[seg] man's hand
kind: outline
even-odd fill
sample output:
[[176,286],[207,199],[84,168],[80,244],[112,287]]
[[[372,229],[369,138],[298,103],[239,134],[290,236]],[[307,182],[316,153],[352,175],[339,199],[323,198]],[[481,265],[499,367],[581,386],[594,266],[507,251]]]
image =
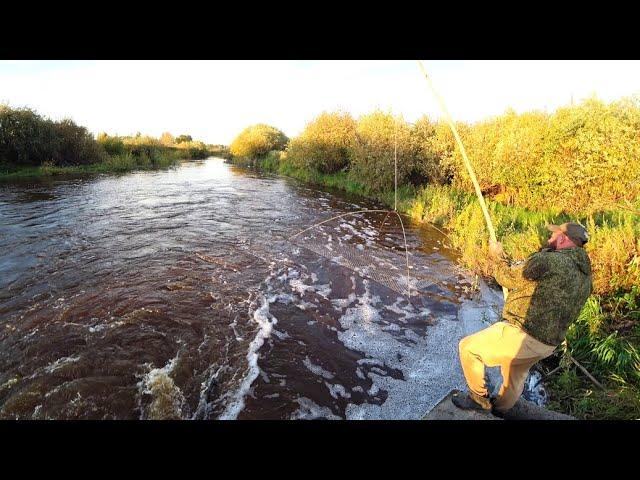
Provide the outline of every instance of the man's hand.
[[503,247],[501,243],[496,241],[490,240],[489,243],[489,254],[492,258],[496,259],[505,257],[504,256],[504,251]]

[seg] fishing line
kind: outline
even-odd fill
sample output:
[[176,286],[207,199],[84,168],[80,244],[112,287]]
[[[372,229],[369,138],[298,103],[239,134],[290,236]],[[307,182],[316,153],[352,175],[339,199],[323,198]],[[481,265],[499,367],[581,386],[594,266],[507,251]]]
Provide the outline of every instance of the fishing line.
[[[368,258],[365,254],[361,253],[357,256],[349,252],[347,247],[339,243],[337,246],[321,244],[305,236],[304,242],[300,242],[300,246],[310,250],[348,268],[358,271],[375,281],[403,294],[396,279],[389,275],[387,271],[376,269],[374,264],[370,261],[370,268],[363,267],[362,258]],[[406,296],[411,299],[411,284],[408,248],[404,223],[400,215],[397,211],[398,189],[398,119],[394,117],[394,149],[393,153],[394,165],[394,210],[372,209],[345,213],[317,223],[290,236],[288,240],[292,242],[301,235],[327,223],[347,216],[370,213],[382,213],[386,214],[378,230],[379,235],[389,215],[396,215],[401,225],[404,243],[406,270]],[[455,125],[442,98],[435,89],[421,61],[417,62],[431,90],[438,101],[443,112],[445,120],[451,129],[461,152],[466,167],[475,189],[491,239],[497,241],[494,228],[483,196],[475,174]],[[507,289],[503,287],[505,301],[508,293]],[[441,230],[437,230],[444,234]]]
[[[396,210],[372,209],[366,209],[341,214],[317,223],[296,233],[287,239],[291,242],[321,255],[338,264],[359,272],[373,280],[409,298],[411,297],[411,284],[410,267],[406,232],[402,218]],[[385,213],[386,215],[378,230],[380,232],[390,214],[395,214],[399,221],[402,230],[406,268],[406,288],[397,281],[397,277],[375,267],[374,262],[363,263],[358,257],[368,258],[366,254],[359,252],[353,252],[357,247],[350,247],[339,244],[328,248],[326,244],[322,245],[307,237],[296,243],[294,239],[307,232],[335,220],[350,216],[368,213]]]

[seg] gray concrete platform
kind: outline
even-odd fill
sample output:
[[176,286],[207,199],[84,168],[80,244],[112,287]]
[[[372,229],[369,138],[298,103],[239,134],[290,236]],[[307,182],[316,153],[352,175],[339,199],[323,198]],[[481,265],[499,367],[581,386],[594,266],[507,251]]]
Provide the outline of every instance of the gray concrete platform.
[[477,410],[463,410],[456,407],[452,402],[453,391],[450,391],[441,401],[422,418],[424,420],[575,420],[574,417],[557,412],[551,411],[537,405],[521,398],[512,409],[505,414],[503,419],[495,416],[489,412]]

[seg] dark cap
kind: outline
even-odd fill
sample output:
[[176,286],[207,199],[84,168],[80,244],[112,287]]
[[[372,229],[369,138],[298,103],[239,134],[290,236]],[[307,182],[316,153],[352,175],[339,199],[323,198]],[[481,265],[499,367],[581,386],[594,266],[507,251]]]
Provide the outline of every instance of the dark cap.
[[573,222],[569,222],[559,225],[547,225],[547,229],[552,232],[559,231],[563,233],[573,241],[577,246],[581,246],[588,242],[589,236],[585,228],[581,225],[577,223]]

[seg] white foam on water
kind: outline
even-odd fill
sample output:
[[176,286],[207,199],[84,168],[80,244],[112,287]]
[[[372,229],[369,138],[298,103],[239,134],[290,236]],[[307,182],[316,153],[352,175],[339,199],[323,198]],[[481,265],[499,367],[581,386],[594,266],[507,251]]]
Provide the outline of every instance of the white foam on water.
[[[201,384],[199,400],[198,405],[191,419],[202,419],[204,418],[208,419],[213,406],[211,402],[209,402],[208,394],[213,382],[216,382],[221,372],[222,372],[231,368],[227,365],[220,365],[213,374],[207,374],[205,380]],[[206,370],[210,372],[213,370],[213,366],[211,366]]]
[[364,358],[358,360],[357,363],[361,365],[363,364],[370,365],[377,365],[384,366],[384,362],[375,358]]
[[419,310],[409,310],[407,307],[407,300],[403,297],[396,297],[396,301],[390,305],[384,305],[385,309],[394,313],[401,316],[398,320],[403,323],[406,323],[408,320],[422,317],[426,319],[430,315],[431,311],[427,308],[423,307]]
[[303,295],[308,291],[312,292],[316,290],[313,286],[305,284],[302,280],[298,279],[292,279],[288,282],[293,291],[297,292],[301,296],[305,296]]
[[276,302],[281,303],[286,305],[287,304],[294,302],[296,299],[293,295],[289,294],[282,293],[275,295],[274,299],[272,303]]
[[[360,405],[348,404],[346,411],[346,419],[419,419],[453,388],[464,389],[466,385],[460,366],[457,347],[459,340],[471,330],[479,330],[482,326],[478,313],[490,308],[486,299],[466,302],[461,309],[462,318],[444,314],[435,319],[435,324],[427,327],[423,335],[398,325],[404,332],[404,338],[411,340],[412,344],[406,346],[397,335],[397,329],[388,325],[380,325],[381,312],[385,307],[380,300],[369,292],[368,283],[365,281],[365,293],[358,298],[358,304],[348,309],[339,320],[344,331],[338,333],[339,340],[349,348],[363,352],[367,358],[360,359],[358,364],[377,365],[382,368],[370,368],[366,375],[373,382],[368,394],[374,396],[385,390],[388,396],[382,405],[364,403]],[[430,312],[426,308],[417,310],[399,298],[386,309],[407,318],[427,316]],[[405,379],[396,379],[384,374],[387,369],[399,370]],[[356,376],[365,376],[357,369]]]
[[306,368],[316,375],[320,376],[326,379],[334,379],[334,374],[324,369],[320,366],[312,363],[308,356],[302,361]]
[[290,336],[287,332],[281,332],[275,329],[274,328],[272,332],[278,339],[283,340],[291,337]]
[[343,385],[337,384],[331,384],[325,381],[325,385],[329,390],[330,393],[333,398],[337,399],[340,397],[347,398],[351,398],[351,394],[347,392]]
[[312,420],[313,419],[318,419],[341,420],[342,418],[336,415],[327,407],[322,407],[318,405],[310,399],[306,397],[300,397],[294,400],[294,401],[299,404],[299,408],[289,417],[293,420],[300,419]]
[[313,303],[302,300],[299,300],[295,302],[295,306],[301,310],[315,309],[319,308],[314,304]]
[[315,291],[317,294],[325,298],[326,299],[328,299],[330,295],[332,290],[330,286],[330,284],[324,284],[322,285],[317,285]]
[[539,406],[544,406],[548,400],[548,395],[543,385],[540,381],[543,375],[537,370],[532,370],[529,374],[525,382],[525,387],[523,397]]
[[138,383],[139,395],[146,394],[150,395],[152,399],[151,403],[142,410],[140,419],[158,420],[165,419],[181,419],[183,416],[183,410],[185,403],[185,399],[180,388],[174,382],[170,375],[178,361],[179,355],[179,353],[167,363],[164,367],[151,369]]
[[347,307],[356,301],[357,297],[355,293],[350,293],[347,298],[341,299],[342,298],[336,299],[332,299],[331,302],[335,309],[338,310],[342,310],[342,309]]
[[248,369],[239,387],[228,404],[223,412],[217,419],[224,420],[236,419],[240,412],[244,409],[246,396],[250,391],[252,382],[258,377],[261,370],[258,365],[258,352],[266,340],[270,337],[277,320],[269,311],[269,305],[277,300],[278,295],[272,295],[268,296],[262,295],[260,298],[260,307],[253,312],[253,320],[259,327],[255,337],[250,344],[248,350],[246,357],[248,364]]
[[44,370],[48,373],[52,373],[62,367],[71,363],[75,363],[80,359],[80,355],[73,356],[63,357],[58,359],[45,367]]

